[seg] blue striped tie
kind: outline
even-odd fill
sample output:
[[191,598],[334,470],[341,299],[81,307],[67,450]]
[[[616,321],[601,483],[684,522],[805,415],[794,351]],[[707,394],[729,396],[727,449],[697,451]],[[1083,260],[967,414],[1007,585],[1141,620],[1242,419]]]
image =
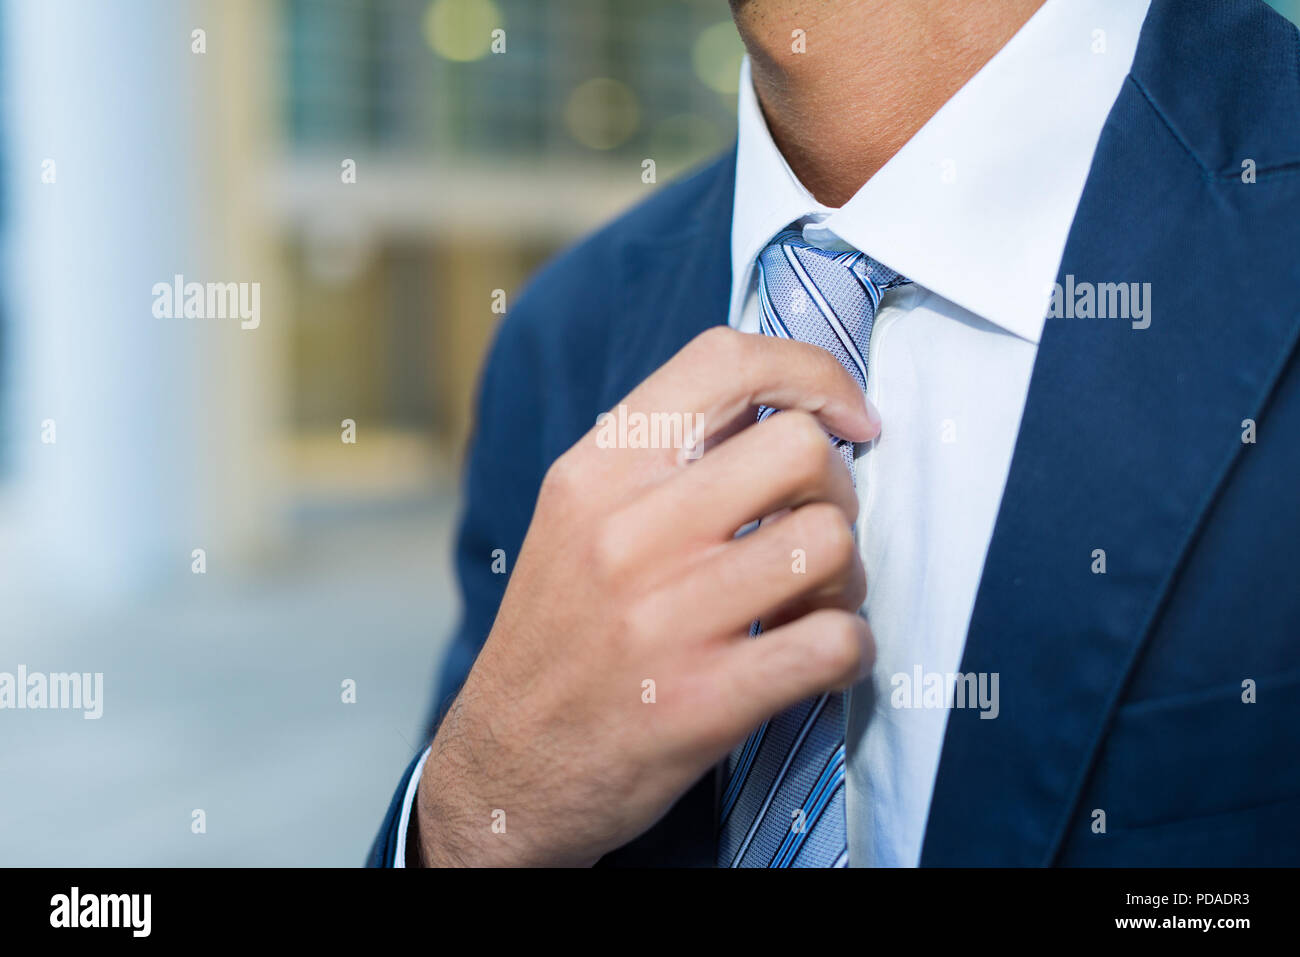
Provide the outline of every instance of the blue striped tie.
[[[764,723],[727,759],[717,864],[728,867],[844,867],[849,863],[845,812],[845,694],[837,691],[799,704]],[[909,281],[857,251],[833,252],[810,246],[795,229],[780,233],[759,257],[760,330],[764,334],[813,343],[831,352],[866,390],[869,339],[882,292]],[[831,437],[854,474],[854,444]],[[759,413],[760,421],[776,411],[764,406]],[[751,633],[759,634],[759,622],[755,622]]]

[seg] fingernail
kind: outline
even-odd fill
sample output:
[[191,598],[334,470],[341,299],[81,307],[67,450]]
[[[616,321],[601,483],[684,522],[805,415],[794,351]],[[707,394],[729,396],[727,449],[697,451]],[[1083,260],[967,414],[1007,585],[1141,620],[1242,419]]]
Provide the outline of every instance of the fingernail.
[[881,416],[879,412],[869,399],[864,398],[867,418],[875,429],[879,430],[882,424]]
[[[876,650],[874,642],[874,635],[869,633],[866,649],[860,660],[857,680],[861,682],[869,679],[873,671],[876,657]],[[858,614],[865,621],[866,617],[860,609]]]
[[857,682],[862,682],[868,680],[871,676],[874,666],[874,658],[864,657],[859,664],[857,678]]

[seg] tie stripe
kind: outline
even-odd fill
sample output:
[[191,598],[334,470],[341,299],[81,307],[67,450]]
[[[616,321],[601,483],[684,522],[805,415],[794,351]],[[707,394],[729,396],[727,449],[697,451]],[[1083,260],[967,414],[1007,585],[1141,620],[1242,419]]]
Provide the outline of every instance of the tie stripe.
[[767,815],[773,803],[781,793],[788,774],[792,767],[798,767],[796,760],[807,737],[814,730],[830,699],[830,695],[824,695],[814,702],[813,706],[802,720],[795,739],[791,745],[780,750],[784,751],[784,759],[767,788],[765,797],[740,847],[731,861],[730,866],[742,866],[742,861],[763,824],[767,822]]
[[806,292],[817,305],[840,341],[858,373],[859,386],[865,389],[867,372],[866,361],[857,345],[845,329],[835,312],[806,271],[794,249],[787,245],[782,248],[787,261],[804,286]]
[[769,866],[774,867],[788,867],[803,844],[808,834],[816,825],[822,813],[844,779],[845,773],[845,747],[842,743],[832,755],[812,791],[806,799],[797,818],[799,826],[792,826]]
[[761,281],[762,267],[760,262],[759,300],[760,304],[760,329],[765,334],[787,339],[793,338],[771,305],[766,289],[766,284]]
[[742,749],[736,767],[726,790],[723,795],[720,822],[725,823],[731,811],[740,792],[740,788],[747,775],[769,723],[765,722],[749,738]]
[[[844,693],[831,693],[800,703],[762,724],[727,760],[728,777],[720,805],[718,864],[732,867],[847,867],[847,831],[844,812],[846,766]],[[832,353],[865,390],[869,341],[875,315],[884,291],[908,281],[857,251],[832,252],[811,246],[797,230],[785,230],[763,251],[758,260],[759,329],[762,334],[814,343]],[[851,472],[854,468],[854,446],[832,436]],[[771,407],[759,408],[760,422],[777,411]],[[762,627],[755,621],[750,634],[757,638]]]

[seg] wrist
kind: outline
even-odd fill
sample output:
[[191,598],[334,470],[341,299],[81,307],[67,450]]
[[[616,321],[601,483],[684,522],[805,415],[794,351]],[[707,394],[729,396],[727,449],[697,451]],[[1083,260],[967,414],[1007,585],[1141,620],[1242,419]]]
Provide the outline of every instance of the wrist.
[[418,858],[420,867],[505,867],[522,865],[528,862],[515,852],[519,843],[517,836],[506,831],[505,810],[500,808],[502,789],[492,784],[494,777],[488,764],[501,764],[500,760],[486,762],[473,743],[483,741],[485,735],[473,733],[474,722],[464,715],[459,698],[453,704],[438,730],[423,769],[413,804],[412,819],[419,846]]

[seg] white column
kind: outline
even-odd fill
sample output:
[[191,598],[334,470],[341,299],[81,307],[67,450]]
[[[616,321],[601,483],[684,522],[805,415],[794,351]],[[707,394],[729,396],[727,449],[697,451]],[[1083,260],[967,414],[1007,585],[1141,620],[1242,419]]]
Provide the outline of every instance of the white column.
[[[15,346],[10,426],[16,466],[15,483],[29,533],[22,562],[38,581],[72,597],[129,597],[145,593],[167,577],[187,572],[192,547],[229,552],[239,530],[258,523],[270,496],[235,503],[221,493],[222,478],[264,464],[248,461],[248,417],[273,418],[273,409],[249,408],[247,372],[264,358],[249,337],[267,336],[267,291],[263,289],[263,328],[242,332],[237,320],[155,318],[152,287],[178,274],[195,281],[257,281],[258,275],[232,274],[230,214],[214,159],[228,149],[211,104],[220,87],[212,54],[192,53],[192,30],[205,28],[208,48],[237,39],[202,20],[219,6],[185,0],[90,3],[79,0],[9,0],[4,30],[6,121],[6,301]],[[53,419],[57,442],[42,443],[43,421]],[[265,438],[271,424],[253,422],[256,443]]]

